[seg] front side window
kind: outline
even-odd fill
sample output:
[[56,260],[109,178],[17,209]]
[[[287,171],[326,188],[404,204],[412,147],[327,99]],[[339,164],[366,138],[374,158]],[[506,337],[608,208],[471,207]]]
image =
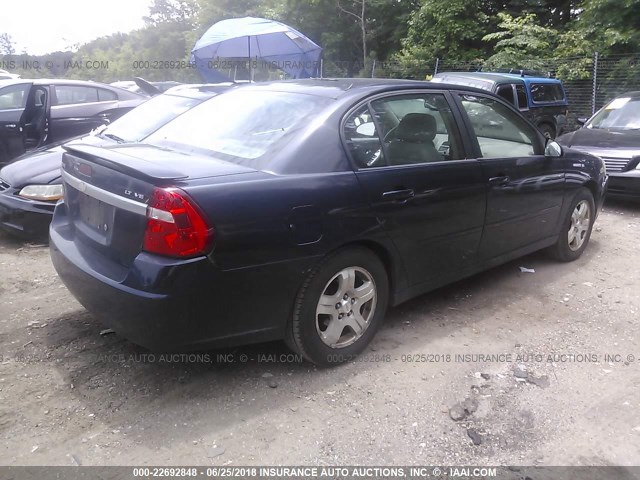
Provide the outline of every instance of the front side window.
[[23,109],[25,108],[29,90],[31,85],[29,84],[20,84],[18,85],[11,85],[1,89],[0,92],[0,110],[6,110]]
[[57,101],[57,105],[63,105],[78,104],[98,102],[98,89],[94,87],[62,85],[63,86],[56,86],[55,89]]
[[462,105],[470,120],[477,138],[481,152],[482,158],[499,158],[518,157],[539,154],[537,136],[532,127],[516,113],[500,102],[491,98],[471,95],[461,95]]

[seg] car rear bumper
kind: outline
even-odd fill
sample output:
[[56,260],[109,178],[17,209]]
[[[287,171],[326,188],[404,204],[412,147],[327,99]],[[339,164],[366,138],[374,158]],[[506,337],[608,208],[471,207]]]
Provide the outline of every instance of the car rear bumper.
[[80,303],[115,332],[133,342],[154,351],[192,351],[206,348],[268,341],[283,338],[287,322],[292,312],[293,302],[309,259],[299,260],[261,267],[226,271],[218,270],[207,257],[185,260],[167,259],[142,252],[121,278],[115,279],[102,273],[105,261],[95,252],[75,243],[69,225],[57,225],[55,216],[50,231],[50,253],[53,264],[61,279]]
[[609,196],[619,198],[625,198],[635,200],[640,200],[640,170],[633,170],[628,172],[616,173],[610,173],[607,194]]
[[45,237],[47,233],[52,217],[55,206],[54,202],[40,202],[23,199],[14,195],[10,192],[3,192],[0,196],[0,229],[4,230],[23,237]]

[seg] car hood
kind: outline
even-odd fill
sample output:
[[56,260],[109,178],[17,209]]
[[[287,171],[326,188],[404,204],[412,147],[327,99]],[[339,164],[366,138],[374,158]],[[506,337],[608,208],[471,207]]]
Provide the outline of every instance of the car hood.
[[[52,147],[41,149],[24,156],[17,160],[7,165],[0,170],[0,177],[11,186],[15,188],[21,188],[27,185],[39,184],[40,185],[61,183],[60,176],[60,171],[62,156],[64,149],[61,142]],[[84,144],[101,145],[113,143],[111,140],[105,139],[95,136],[90,135],[82,138]]]
[[591,147],[607,149],[625,149],[640,150],[640,130],[618,130],[581,128],[574,132],[563,135],[557,139],[559,142],[570,147]]

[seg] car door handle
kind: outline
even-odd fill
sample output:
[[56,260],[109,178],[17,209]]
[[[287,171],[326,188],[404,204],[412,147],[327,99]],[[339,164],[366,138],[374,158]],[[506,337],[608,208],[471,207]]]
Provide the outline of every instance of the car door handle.
[[7,129],[15,129],[17,128],[17,124],[9,124],[5,125]]
[[414,190],[410,189],[400,189],[398,190],[389,191],[383,193],[382,196],[384,200],[395,201],[403,201],[411,199],[415,196]]
[[496,176],[498,177],[493,177],[489,178],[489,182],[488,180],[489,185],[495,186],[499,186],[508,184],[510,181],[510,177],[508,176]]

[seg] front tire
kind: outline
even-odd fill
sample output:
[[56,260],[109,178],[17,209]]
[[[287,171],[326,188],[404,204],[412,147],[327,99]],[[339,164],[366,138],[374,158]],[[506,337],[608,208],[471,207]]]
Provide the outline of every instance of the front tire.
[[389,293],[388,278],[384,265],[374,253],[365,248],[358,247],[341,250],[329,256],[310,272],[302,285],[295,302],[293,316],[289,325],[286,340],[289,347],[314,364],[325,366],[346,362],[362,352],[373,338],[383,319],[387,309]]
[[575,260],[581,256],[589,241],[595,219],[595,205],[592,193],[586,188],[581,188],[575,195],[562,228],[558,241],[550,250],[551,255],[557,260],[567,262]]

